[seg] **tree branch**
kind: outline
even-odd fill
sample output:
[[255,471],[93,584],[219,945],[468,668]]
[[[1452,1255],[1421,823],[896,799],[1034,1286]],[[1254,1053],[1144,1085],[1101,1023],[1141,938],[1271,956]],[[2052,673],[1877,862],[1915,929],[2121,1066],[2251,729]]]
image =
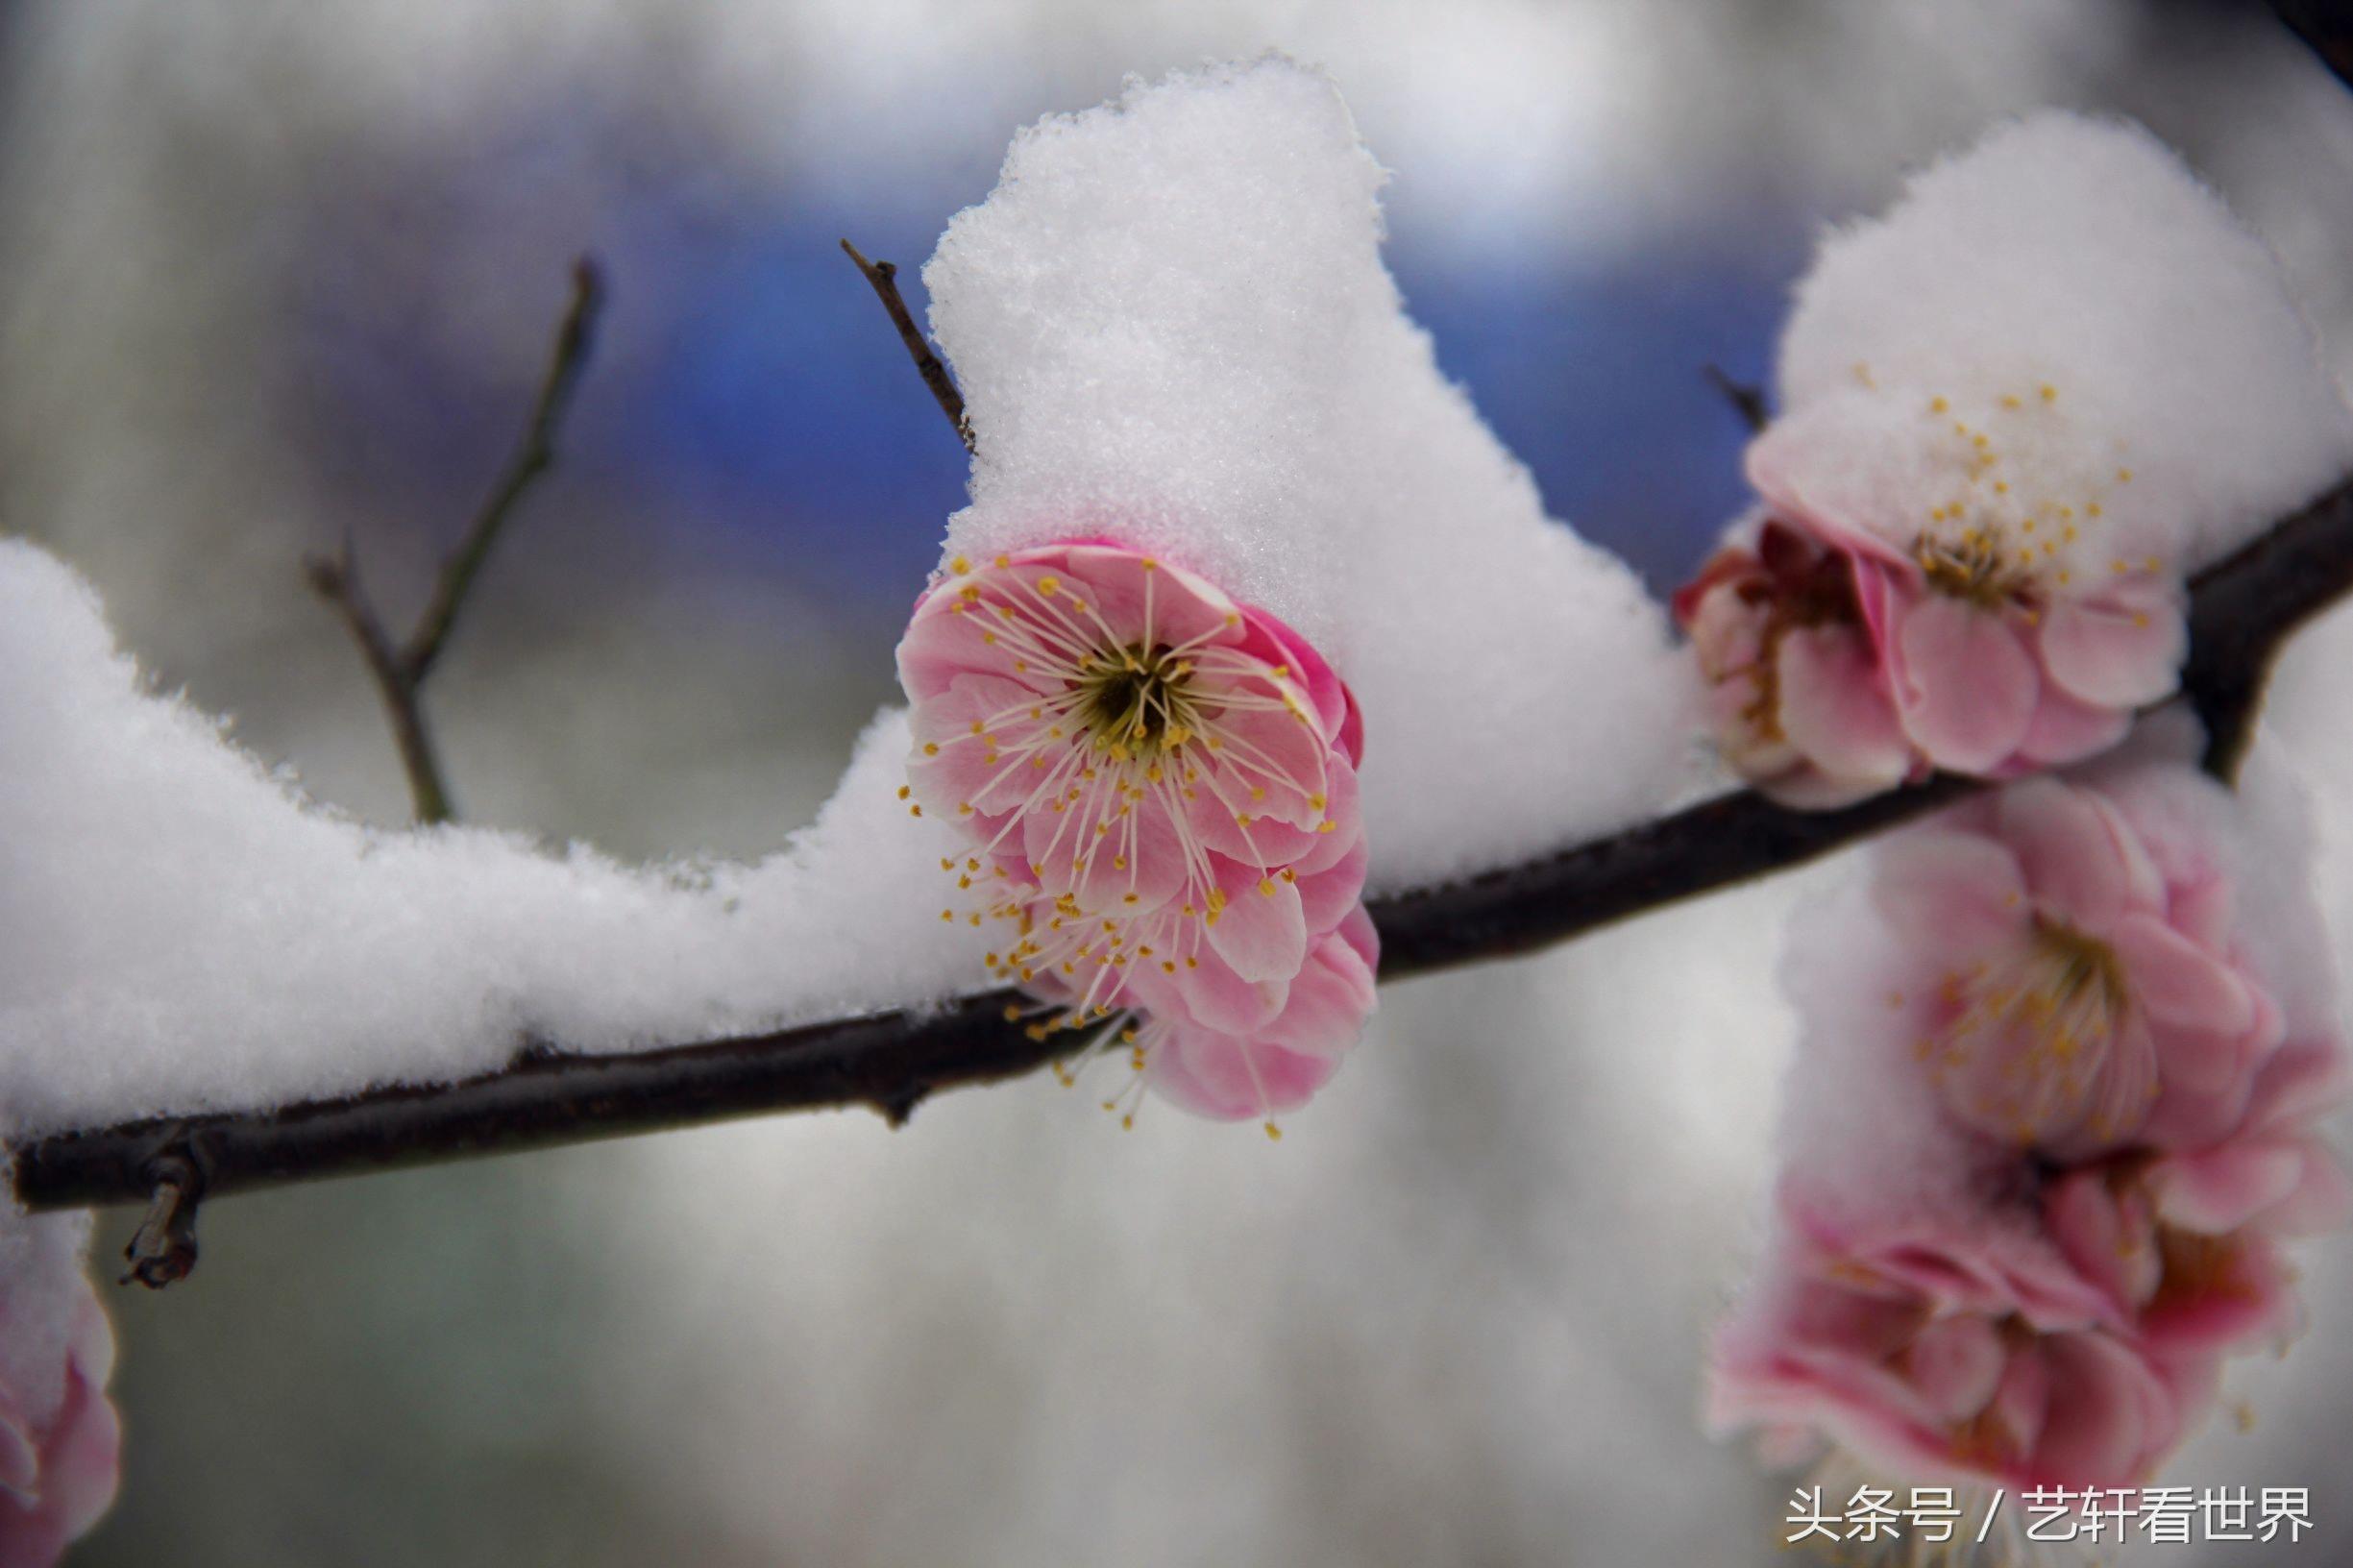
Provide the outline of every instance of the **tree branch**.
[[466,598],[501,531],[535,480],[553,464],[555,439],[591,349],[603,290],[594,260],[584,257],[573,268],[573,293],[522,438],[457,546],[441,564],[430,597],[408,639],[396,648],[361,587],[355,553],[348,537],[334,555],[308,558],[305,569],[314,591],[337,608],[357,643],[383,701],[409,786],[415,819],[422,823],[447,822],[454,814],[421,702],[421,688],[447,643]]
[[[868,1105],[899,1122],[934,1091],[1023,1074],[1078,1047],[1076,1032],[1034,1034],[1011,1018],[1019,995],[999,990],[925,1011],[906,1010],[815,1024],[776,1033],[611,1056],[571,1055],[552,1042],[532,1042],[510,1067],[450,1086],[396,1088],[278,1109],[154,1119],[35,1139],[16,1150],[16,1191],[31,1208],[55,1209],[148,1199],[159,1158],[185,1158],[213,1195],[292,1181],[692,1125],[781,1110]],[[1836,812],[1802,813],[1777,807],[1752,792],[1736,792],[1603,839],[1451,885],[1371,901],[1385,981],[1534,950],[1620,919],[1813,859],[1983,787],[1973,780],[1942,777]],[[2193,583],[2193,644],[2182,689],[2206,723],[2221,767],[2244,750],[2273,657],[2294,628],[2353,588],[2353,480],[2346,481],[2202,575]]]
[[897,331],[917,370],[968,453],[978,450],[961,394],[948,371],[912,317],[895,283],[896,265],[889,261],[870,261],[846,237],[839,244],[870,282]]

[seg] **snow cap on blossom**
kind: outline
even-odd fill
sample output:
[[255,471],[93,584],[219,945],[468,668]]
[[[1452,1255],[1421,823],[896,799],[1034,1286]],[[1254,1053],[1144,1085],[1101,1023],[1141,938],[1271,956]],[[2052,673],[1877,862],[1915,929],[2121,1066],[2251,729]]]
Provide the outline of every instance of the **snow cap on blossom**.
[[106,1512],[114,1498],[118,1478],[119,1426],[106,1390],[115,1354],[110,1322],[83,1268],[90,1228],[87,1214],[26,1215],[12,1206],[0,1218],[0,1566],[29,1568],[53,1563]]
[[1805,282],[1779,352],[1780,414],[1751,447],[1747,468],[1765,521],[1825,562],[1793,579],[1758,558],[1755,519],[1746,520],[1677,605],[1713,692],[1727,759],[1789,804],[1834,805],[1937,768],[1996,778],[2081,760],[2117,743],[2135,710],[2172,692],[2186,649],[2183,580],[2353,467],[2353,423],[2267,252],[2161,145],[2136,128],[2048,113],[1998,130],[1973,150],[1922,173],[1888,217],[1832,233]]
[[2169,879],[2131,797],[2117,798],[2084,785],[2039,777],[1957,808],[1923,830],[1896,836],[1874,856],[1874,902],[1903,949],[1889,996],[1890,1027],[1902,1031],[1949,1115],[1979,1132],[2060,1161],[2075,1161],[2143,1143],[2174,1144],[2233,1126],[2243,1115],[2261,1068],[2285,1037],[2284,1015],[2253,969],[2235,921],[2230,869],[2209,853],[2175,865]]
[[1143,1012],[1129,1040],[1139,1068],[1193,1108],[1261,1117],[1299,1103],[1354,1039],[1371,1009],[1371,931],[1359,907],[1366,861],[1355,775],[1363,725],[1346,687],[1314,648],[1281,622],[1172,562],[1102,541],[1079,541],[1000,553],[983,562],[956,556],[918,606],[898,654],[911,712],[910,808],[958,822],[972,848],[941,866],[956,884],[943,919],[999,923],[989,969],[1055,1004],[1067,1024]]
[[1536,485],[1446,373],[1383,261],[1382,168],[1330,77],[1279,56],[1131,81],[1114,103],[1043,120],[1015,138],[994,191],[953,218],[923,273],[934,334],[954,370],[976,439],[968,505],[948,519],[945,553],[986,562],[996,554],[1103,532],[1185,567],[1295,627],[1345,674],[1376,739],[1360,776],[1377,890],[1397,892],[1492,869],[1648,818],[1695,783],[1690,732],[1696,694],[1661,607],[1626,564],[1547,512]]

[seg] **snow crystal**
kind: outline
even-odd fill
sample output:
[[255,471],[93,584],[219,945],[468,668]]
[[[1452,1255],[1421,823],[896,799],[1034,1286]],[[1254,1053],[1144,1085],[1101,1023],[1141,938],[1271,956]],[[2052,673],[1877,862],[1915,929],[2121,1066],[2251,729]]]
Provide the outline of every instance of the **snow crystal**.
[[2049,111],[1998,128],[1970,151],[1922,171],[1887,216],[1832,232],[1802,284],[1779,351],[1778,380],[1784,416],[1841,445],[1861,468],[1847,487],[1929,505],[1953,499],[1949,445],[1956,422],[2001,444],[2008,477],[2053,506],[2096,504],[2116,550],[2201,565],[2226,552],[2353,469],[2353,418],[2322,365],[2272,256],[2175,157],[2141,128]]
[[946,552],[978,555],[1075,536],[1108,537],[1176,559],[1289,622],[1315,642],[1354,688],[1367,719],[1363,799],[1375,889],[1405,887],[1487,867],[1624,824],[1671,795],[1689,750],[1691,695],[1660,612],[1623,565],[1545,514],[1532,481],[1443,375],[1381,260],[1380,169],[1329,80],[1285,60],[1133,83],[1115,104],[1044,121],[1017,138],[992,197],[955,217],[924,273],[936,333],[963,387],[978,445],[969,507],[950,521]]
[[29,543],[0,540],[0,1123],[12,1136],[83,1120],[296,1100],[385,1082],[441,1080],[500,1066],[529,1037],[586,1051],[691,1041],[923,1000],[973,986],[982,933],[941,921],[939,859],[960,848],[944,826],[910,817],[896,796],[908,742],[902,715],[886,713],[866,733],[835,801],[781,853],[757,865],[626,870],[581,847],[549,854],[522,837],[478,829],[375,831],[308,804],[186,704],[143,691],[133,660],[115,651],[93,593],[69,570]]

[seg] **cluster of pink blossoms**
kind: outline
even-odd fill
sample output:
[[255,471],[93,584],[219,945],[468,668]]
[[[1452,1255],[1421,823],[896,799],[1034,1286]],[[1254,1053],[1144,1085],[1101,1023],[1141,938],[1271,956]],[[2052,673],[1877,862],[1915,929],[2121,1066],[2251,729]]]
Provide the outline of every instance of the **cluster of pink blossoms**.
[[[2031,495],[2034,463],[2004,465],[2008,446],[2048,445],[2058,389],[2047,384],[2001,400],[1980,427],[1956,418],[1944,397],[1921,400],[1923,469],[1887,483],[1856,482],[1843,433],[1803,413],[1780,419],[1751,446],[1747,472],[1763,503],[1673,601],[1707,681],[1709,710],[1724,756],[1760,789],[1786,804],[1815,809],[1846,804],[1938,770],[2003,778],[2085,759],[2118,743],[2136,710],[2173,692],[2187,644],[2179,573],[2161,555],[2128,551],[2098,495]],[[2105,483],[2121,491],[2133,475],[2119,465]]]
[[1176,565],[1104,541],[1078,541],[1024,550],[976,564],[959,556],[919,602],[897,658],[912,709],[911,810],[949,818],[968,835],[970,853],[941,863],[960,895],[941,916],[1003,929],[987,968],[1049,1004],[1053,1017],[1033,1029],[1096,1027],[1096,1045],[1122,1041],[1143,1085],[1202,1115],[1267,1119],[1301,1104],[1334,1073],[1373,1009],[1378,940],[1360,902],[1367,857],[1356,793],[1362,723],[1347,688],[1312,646],[1275,618]]
[[2141,1484],[2206,1411],[2227,1353],[2287,1338],[2297,1320],[2282,1238],[2342,1223],[2349,1188],[2316,1128],[2346,1085],[2347,1059],[2329,1006],[2285,1006],[2266,978],[2293,958],[2248,948],[2249,923],[2233,904],[2241,870],[2217,825],[2234,802],[2185,766],[2142,764],[2100,788],[2040,779],[2018,783],[1885,845],[1869,889],[1885,956],[1839,969],[1878,993],[1811,1001],[1792,1094],[1876,1096],[1869,1115],[1814,1125],[1778,1190],[1774,1240],[1760,1277],[1718,1335],[1711,1398],[1714,1421],[1826,1441],[1862,1467],[1908,1482],[2101,1488]]

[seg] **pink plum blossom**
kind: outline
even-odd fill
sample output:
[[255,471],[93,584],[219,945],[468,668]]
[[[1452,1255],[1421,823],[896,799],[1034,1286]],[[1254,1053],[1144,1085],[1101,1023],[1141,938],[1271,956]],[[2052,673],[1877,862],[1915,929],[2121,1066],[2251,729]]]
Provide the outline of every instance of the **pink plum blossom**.
[[87,1223],[77,1219],[16,1216],[0,1222],[0,1568],[35,1568],[57,1561],[69,1544],[88,1531],[111,1505],[118,1482],[119,1426],[106,1391],[115,1350],[107,1315],[81,1266]]
[[2297,853],[2293,835],[2167,751],[2157,733],[2071,783],[2045,777],[2015,783],[1886,841],[1863,884],[1819,905],[1802,927],[1789,976],[1802,1024],[1791,1085],[1789,1153],[1759,1279],[1718,1333],[1709,1400],[1718,1426],[1764,1426],[1779,1448],[1825,1444],[1882,1479],[2012,1485],[2135,1485],[2147,1479],[2210,1407],[2226,1356],[2288,1339],[2299,1319],[2285,1242],[2345,1222],[2353,1192],[2318,1130],[2352,1080],[2324,944],[2297,938],[2318,910],[2267,858]]
[[1110,543],[1084,540],[1002,554],[979,566],[960,556],[919,602],[899,650],[900,676],[912,701],[911,808],[957,822],[973,849],[944,864],[966,906],[942,915],[1008,928],[987,968],[1057,1006],[1056,1028],[1140,1014],[1126,1033],[1148,1080],[1180,1103],[1218,1115],[1266,1115],[1298,1104],[1331,1070],[1371,1010],[1372,930],[1360,912],[1366,859],[1356,775],[1363,730],[1353,697],[1318,650],[1280,621],[1177,565]]
[[[2136,710],[2172,694],[2187,648],[2183,586],[2165,554],[2134,548],[2095,494],[2033,495],[2032,464],[2002,466],[2013,446],[2032,455],[2051,432],[2005,426],[2047,414],[2054,387],[2001,399],[2003,410],[1978,427],[1951,418],[1945,398],[1920,399],[1921,431],[1892,431],[1837,407],[1784,416],[1752,443],[1746,466],[1765,521],[1741,527],[1676,603],[1716,698],[1716,727],[1728,761],[1775,797],[1806,808],[1841,804],[1936,770],[1998,779],[2081,760],[2116,745]],[[1891,478],[1885,455],[1855,449],[1874,440],[1926,447],[1926,457]],[[2118,466],[2111,484],[2129,485],[2132,471]]]
[[1902,952],[1889,1023],[1940,1090],[1948,1112],[1972,1129],[2070,1163],[2136,1144],[2178,1142],[2236,1123],[2284,1029],[2281,1010],[2249,967],[2233,932],[2229,880],[2211,860],[2194,882],[2169,881],[2124,803],[2089,786],[2035,778],[1957,810],[1882,845],[1874,867],[1873,900]]
[[2317,1134],[2317,1119],[2344,1097],[2347,1060],[2340,1041],[2294,1041],[2272,1053],[2258,1075],[2239,1124],[2204,1147],[2126,1155],[2053,1173],[2043,1195],[2049,1230],[2081,1275],[2097,1286],[2146,1342],[2173,1352],[2231,1351],[2264,1340],[2284,1344],[2299,1322],[2291,1270],[2281,1251],[2282,1239],[2339,1228],[2353,1210],[2345,1175]]
[[1707,1413],[1718,1431],[1761,1425],[1784,1453],[1826,1440],[1873,1472],[1911,1482],[1988,1482],[2014,1487],[2134,1485],[2147,1478],[2211,1399],[2212,1367],[2196,1360],[2170,1361],[2102,1322],[2107,1304],[2042,1235],[1986,1220],[1815,1234],[1800,1214],[1785,1213],[1767,1264],[1716,1337]]
[[1707,690],[1707,706],[1726,759],[1756,787],[1783,804],[1819,810],[1851,803],[1927,772],[1903,734],[1888,698],[1847,558],[1788,525],[1770,518],[1753,529],[1753,537],[1727,545],[1673,600],[1674,613],[1690,637]]

